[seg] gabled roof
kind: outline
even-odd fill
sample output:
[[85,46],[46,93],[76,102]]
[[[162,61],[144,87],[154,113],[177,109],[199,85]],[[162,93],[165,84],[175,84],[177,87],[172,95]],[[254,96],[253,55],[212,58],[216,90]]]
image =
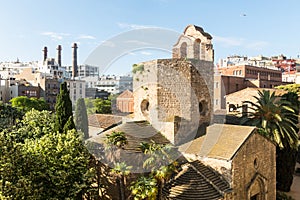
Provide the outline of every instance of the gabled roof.
[[117,99],[122,98],[133,98],[133,94],[130,90],[126,90],[118,96]]
[[88,122],[89,126],[91,126],[100,128],[105,129],[112,126],[112,125],[119,124],[122,122],[122,118],[123,117],[110,114],[93,114],[88,116]]
[[234,156],[247,139],[254,131],[255,127],[245,126],[232,125],[222,124],[215,124],[208,127],[206,135],[205,135],[185,144],[184,144],[179,147],[179,151],[185,154],[194,154],[203,157],[208,157],[212,158],[228,160],[232,160]]
[[134,121],[132,122],[126,122],[108,130],[93,138],[93,141],[97,143],[103,143],[104,139],[105,139],[107,134],[111,134],[113,131],[118,132],[120,131],[125,133],[126,138],[127,136],[128,143],[125,147],[124,150],[136,151],[141,142],[149,142],[153,141],[157,143],[158,144],[166,144],[170,143],[163,135],[154,128],[153,128],[149,122],[145,121]]
[[230,96],[234,96],[239,94],[243,94],[243,96],[248,95],[246,96],[251,96],[251,98],[254,94],[255,96],[259,93],[257,92],[260,91],[266,90],[272,92],[270,93],[275,92],[276,97],[277,96],[280,96],[288,92],[286,91],[281,89],[269,88],[253,88],[249,87],[244,89],[228,94],[227,96],[226,94],[226,97]]
[[182,167],[183,169],[174,179],[167,183],[163,189],[163,195],[166,199],[187,200],[195,200],[193,199],[202,200],[207,200],[222,199],[227,192],[231,192],[229,185],[222,176],[222,175],[217,172],[211,168],[206,166],[199,161],[194,161],[186,164]]

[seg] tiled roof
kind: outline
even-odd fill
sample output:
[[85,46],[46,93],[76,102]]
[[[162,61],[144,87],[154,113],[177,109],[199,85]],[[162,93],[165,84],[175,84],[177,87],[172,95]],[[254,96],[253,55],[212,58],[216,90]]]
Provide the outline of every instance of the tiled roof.
[[165,199],[188,200],[213,200],[222,199],[227,192],[231,192],[229,185],[222,176],[211,168],[206,166],[199,161],[195,161],[190,163],[185,164],[182,171],[178,173],[178,175],[172,180],[167,183],[163,189],[163,195]]
[[246,88],[242,90],[231,93],[225,96],[227,97],[236,96],[236,95],[240,95],[244,97],[244,99],[249,99],[251,96],[254,100],[253,96],[258,96],[258,91],[261,91],[266,90],[272,92],[270,93],[275,92],[276,97],[277,96],[281,96],[286,93],[287,93],[287,91],[279,89],[269,88],[253,88],[247,87],[249,88]]
[[[138,173],[143,173],[147,170],[152,170],[150,169],[144,169],[143,162],[149,157],[140,151],[139,147],[142,142],[146,142],[151,143],[152,141],[158,144],[168,144],[170,143],[164,136],[151,126],[148,122],[144,121],[136,121],[134,122],[127,122],[110,129],[96,136],[89,139],[89,141],[97,146],[101,146],[105,143],[106,135],[110,134],[114,131],[118,132],[120,131],[124,132],[128,142],[120,151],[118,155],[116,155],[118,162],[126,162],[127,165],[132,167],[131,171]],[[103,159],[104,152],[101,150],[104,148],[99,148],[97,149],[90,149],[92,153],[93,153],[95,157]],[[170,156],[174,158],[174,161],[178,156],[178,152],[176,148],[172,148]],[[156,160],[157,164],[161,164],[159,160]]]
[[127,90],[126,90],[118,96],[117,99],[124,98],[133,98],[133,93],[131,91]]
[[205,135],[185,144],[184,144],[179,147],[179,151],[188,154],[194,154],[203,157],[208,157],[227,160],[231,160],[238,150],[252,133],[256,127],[244,126],[233,125],[221,124],[215,124],[208,127],[206,135]]
[[89,126],[98,127],[98,128],[107,129],[107,128],[113,126],[111,125],[120,124],[122,122],[122,118],[123,117],[109,114],[93,114],[88,116],[88,122]]
[[149,124],[149,122],[145,121],[134,121],[132,122],[127,122],[117,126],[104,132],[98,136],[93,139],[95,141],[99,143],[102,143],[104,139],[105,139],[107,134],[111,134],[114,131],[119,132],[117,131],[121,131],[124,132],[127,138],[128,142],[128,143],[125,147],[126,150],[137,150],[141,142],[149,142],[153,141],[157,143],[158,144],[166,144],[170,143],[166,138]]

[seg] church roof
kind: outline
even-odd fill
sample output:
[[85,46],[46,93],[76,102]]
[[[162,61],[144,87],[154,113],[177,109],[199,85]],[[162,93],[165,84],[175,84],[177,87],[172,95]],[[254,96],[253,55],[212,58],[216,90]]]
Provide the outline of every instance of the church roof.
[[223,198],[225,193],[230,191],[230,186],[220,174],[211,168],[203,164],[199,161],[193,161],[195,162],[187,163],[183,166],[183,170],[172,180],[167,183],[163,189],[163,195],[166,199],[187,200],[195,200],[193,199],[202,200],[208,200],[219,199]]
[[117,99],[122,98],[133,98],[133,93],[131,91],[127,90],[126,90],[120,94],[117,98]]
[[123,117],[109,114],[93,114],[88,116],[88,122],[89,126],[97,127],[99,128],[106,129],[114,125],[119,124],[122,122],[122,118]]
[[206,135],[200,137],[192,141],[182,145],[179,147],[179,151],[185,154],[194,154],[203,157],[207,157],[227,160],[231,160],[250,135],[254,132],[255,127],[245,126],[232,125],[222,124],[215,124],[208,127]]
[[103,143],[104,139],[105,139],[107,134],[111,134],[113,131],[120,132],[118,131],[124,132],[126,137],[128,141],[128,144],[123,148],[126,150],[132,151],[136,151],[141,142],[149,142],[153,141],[158,144],[166,144],[170,143],[163,135],[154,128],[153,128],[149,122],[145,121],[134,121],[130,122],[126,122],[108,130],[93,138],[92,138],[94,142],[99,143]]

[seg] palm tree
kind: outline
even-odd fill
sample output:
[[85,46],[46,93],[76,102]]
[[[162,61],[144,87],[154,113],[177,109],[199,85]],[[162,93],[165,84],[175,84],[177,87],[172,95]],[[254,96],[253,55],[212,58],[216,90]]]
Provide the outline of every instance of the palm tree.
[[176,170],[177,162],[173,161],[172,158],[172,146],[170,145],[166,145],[158,144],[153,141],[150,141],[153,143],[142,143],[139,148],[146,154],[150,156],[144,161],[143,166],[145,168],[150,168],[152,173],[151,173],[154,178],[156,179],[158,192],[157,190],[157,199],[161,199],[162,195],[162,189],[165,183],[168,179],[173,173]]
[[248,113],[248,117],[244,117],[242,120],[242,124],[254,125],[255,126],[262,129],[269,138],[273,141],[281,148],[290,147],[295,148],[298,146],[298,142],[297,125],[294,120],[298,115],[292,107],[291,109],[291,103],[284,99],[275,96],[275,92],[270,94],[270,91],[265,90],[258,92],[259,97],[253,97],[258,101],[255,103],[246,100],[245,103],[250,103],[252,111]]
[[157,185],[156,179],[150,176],[151,177],[147,177],[144,176],[140,177],[134,182],[132,184],[130,188],[132,196],[134,197],[134,200],[145,200],[143,199],[151,200],[155,200],[157,195],[157,189],[156,185]]
[[[276,97],[274,92],[270,94],[270,91],[263,90],[258,92],[259,96],[254,98],[258,101],[255,103],[248,101],[244,102],[251,105],[250,109],[253,111],[248,112],[248,116],[243,117],[241,121],[244,124],[253,125],[259,128],[258,132],[266,136],[277,145],[276,153],[277,155],[276,159],[277,165],[276,164],[277,182],[277,189],[285,191],[289,191],[292,183],[295,164],[295,156],[290,156],[291,151],[297,150],[298,145],[298,133],[297,123],[299,110],[299,106],[295,107],[294,105],[299,105],[298,98],[295,99],[293,95],[289,94],[282,97]],[[288,160],[289,157],[292,160]],[[282,153],[282,151],[287,153]],[[293,169],[292,171],[289,169]]]
[[106,144],[111,145],[109,146],[113,145],[119,148],[123,148],[128,142],[124,132],[119,132],[113,131],[111,134],[107,135],[106,136]]
[[127,137],[126,137],[124,132],[119,131],[119,132],[114,131],[110,134],[106,135],[105,144],[106,144],[105,147],[106,157],[109,161],[113,163],[120,158],[121,151],[128,142]]
[[119,183],[119,195],[121,200],[125,200],[126,198],[125,192],[126,180],[126,176],[130,174],[130,168],[131,170],[132,166],[127,166],[125,162],[120,162],[122,163],[116,163],[115,166],[111,171],[116,177]]

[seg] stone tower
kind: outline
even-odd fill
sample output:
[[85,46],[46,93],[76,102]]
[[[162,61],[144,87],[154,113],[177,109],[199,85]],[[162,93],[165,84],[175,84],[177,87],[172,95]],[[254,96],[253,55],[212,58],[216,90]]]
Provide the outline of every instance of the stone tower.
[[190,24],[179,38],[173,49],[173,59],[161,59],[140,63],[133,66],[133,72],[134,112],[136,120],[147,120],[168,139],[173,143],[177,144],[191,140],[204,133],[205,129],[210,123],[212,117],[213,99],[213,51],[211,43],[212,38],[209,34],[204,32],[202,28],[191,25]]

